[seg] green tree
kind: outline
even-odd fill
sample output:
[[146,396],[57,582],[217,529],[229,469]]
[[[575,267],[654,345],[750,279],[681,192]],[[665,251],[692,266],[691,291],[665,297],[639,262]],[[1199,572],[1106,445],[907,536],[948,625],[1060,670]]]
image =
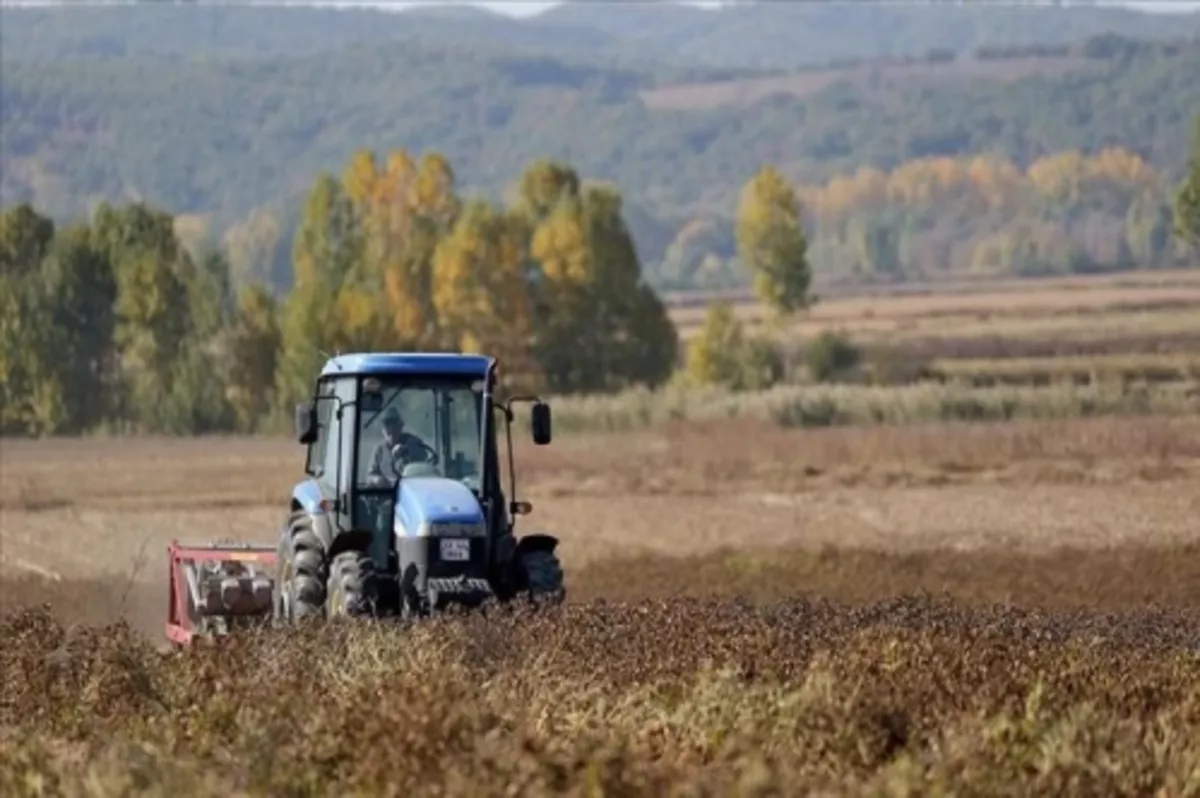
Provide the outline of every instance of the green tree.
[[53,241],[55,226],[51,219],[40,214],[29,203],[22,203],[0,214],[0,431],[6,434],[25,433],[35,426],[45,429],[54,427],[60,414],[60,388],[43,373],[52,354],[52,347],[47,339],[54,331],[43,319],[50,299],[40,276],[41,263]]
[[21,203],[0,214],[0,279],[22,278],[29,275],[38,269],[53,240],[55,233],[55,225],[52,219],[39,213],[28,203]]
[[1176,234],[1194,248],[1200,249],[1200,114],[1196,120],[1188,171],[1187,175],[1177,191],[1174,212]]
[[142,203],[134,203],[119,209],[103,203],[92,221],[92,244],[110,260],[117,286],[115,339],[120,353],[121,386],[118,415],[146,429],[161,429],[172,406],[168,399],[191,326],[188,281],[193,268],[190,257],[178,244],[171,215]]
[[709,306],[701,332],[688,343],[686,365],[686,372],[689,379],[700,385],[719,385],[734,390],[758,390],[770,387],[783,377],[783,365],[778,350],[765,338],[747,336],[742,322],[737,319],[731,304],[726,301],[718,301]]
[[580,181],[568,165],[535,161],[521,181],[518,210],[532,227],[530,250],[536,312],[535,351],[550,390],[567,393],[615,390],[636,383],[656,385],[666,381],[675,366],[677,343],[664,307],[643,283],[637,251],[622,214],[621,195],[610,187],[590,186],[577,191]]
[[288,402],[299,401],[310,393],[313,380],[327,354],[346,345],[347,338],[340,327],[338,300],[348,275],[359,265],[363,254],[363,239],[360,219],[351,201],[336,178],[326,173],[319,176],[309,194],[293,246],[293,285],[282,310],[281,324],[283,345],[278,372],[277,395]]
[[105,254],[94,246],[88,226],[78,226],[59,231],[43,263],[41,276],[47,296],[45,321],[51,329],[46,332],[53,344],[53,351],[47,353],[47,374],[51,374],[61,388],[61,414],[54,431],[77,433],[96,427],[111,417],[115,409],[109,404],[118,387],[117,354],[114,338],[117,286],[111,263]]
[[274,377],[276,372],[281,344],[281,333],[278,320],[278,304],[268,288],[262,284],[247,284],[239,291],[236,315],[228,344],[229,369],[225,396],[233,411],[237,428],[244,432],[254,432],[271,414],[275,394]]
[[229,263],[222,252],[210,249],[199,250],[194,261],[190,255],[181,262],[186,295],[187,329],[172,375],[171,389],[160,425],[182,432],[207,433],[229,428],[233,422],[233,409],[225,396],[225,382],[228,376],[228,341],[235,311]]
[[793,189],[776,169],[768,165],[761,168],[743,187],[737,213],[737,247],[739,260],[752,272],[755,289],[762,301],[779,315],[788,315],[808,305],[811,273],[807,257],[807,241],[802,227],[799,202]]

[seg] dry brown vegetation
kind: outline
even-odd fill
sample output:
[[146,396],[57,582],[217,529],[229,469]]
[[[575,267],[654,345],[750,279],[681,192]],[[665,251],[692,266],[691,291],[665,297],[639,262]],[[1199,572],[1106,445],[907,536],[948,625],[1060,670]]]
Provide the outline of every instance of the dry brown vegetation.
[[[1064,317],[1102,334],[1110,321],[1123,320],[1147,333],[1157,332],[1161,323],[1195,332],[1200,311],[1200,269],[1126,275],[995,282],[978,285],[965,285],[954,291],[882,291],[876,294],[833,294],[796,319],[795,331],[802,334],[833,328],[852,333],[914,336],[919,329],[958,333],[997,334],[1006,321],[1020,322],[1020,328],[1036,328],[1046,322],[1062,324]],[[703,321],[705,308],[678,297],[672,309],[672,319],[684,338],[689,337]],[[739,318],[755,325],[764,317],[763,307],[743,294],[730,294]],[[706,295],[708,302],[722,295]]]
[[[424,794],[461,795],[546,794],[742,795],[943,793],[951,787],[1005,794],[1196,794],[1200,741],[1200,419],[1149,418],[782,431],[756,422],[670,425],[640,433],[564,436],[549,448],[520,447],[521,486],[536,501],[535,524],[561,536],[571,592],[566,610],[543,617],[448,618],[419,629],[355,626],[256,634],[174,655],[156,650],[165,602],[160,546],[172,537],[270,539],[300,462],[297,446],[270,439],[5,442],[0,487],[5,569],[0,576],[0,791],[11,795],[124,793],[208,795]],[[102,627],[122,616],[133,626]]]
[[[544,616],[447,618],[414,629],[366,624],[256,633],[174,654],[160,650],[165,597],[165,545],[170,539],[272,541],[303,453],[287,440],[261,438],[4,441],[0,450],[0,795],[308,795],[755,795],[831,794],[1200,795],[1200,411],[1181,393],[1167,413],[1019,419],[996,423],[922,423],[925,388],[876,390],[869,401],[898,406],[891,423],[801,429],[764,414],[642,412],[641,428],[605,433],[577,431],[571,419],[606,412],[599,400],[560,403],[558,438],[549,448],[518,444],[518,492],[536,508],[518,527],[558,534],[568,580],[568,606]],[[1195,356],[1197,327],[1183,325],[1184,311],[1112,310],[1114,284],[1095,289],[1103,330],[1080,326],[1092,290],[1075,284],[1073,298],[993,300],[926,300],[925,316],[889,299],[856,306],[885,321],[911,323],[910,354],[975,371],[1017,369],[1015,358],[1046,358],[1046,368],[1071,371],[1070,358],[1134,358],[1155,343],[1167,359]],[[833,386],[823,395],[847,408],[866,401],[863,386]],[[1013,386],[1011,394],[1035,409],[1051,395]],[[842,310],[839,325],[871,320]]]
[[721,107],[750,105],[773,95],[783,95],[802,99],[841,82],[861,88],[873,87],[882,93],[902,84],[985,79],[1009,81],[1036,75],[1056,75],[1088,69],[1091,65],[1085,59],[1070,57],[1029,57],[1016,59],[928,63],[879,63],[840,68],[813,70],[778,76],[706,83],[668,85],[645,90],[640,95],[646,106],[653,110],[709,110]]

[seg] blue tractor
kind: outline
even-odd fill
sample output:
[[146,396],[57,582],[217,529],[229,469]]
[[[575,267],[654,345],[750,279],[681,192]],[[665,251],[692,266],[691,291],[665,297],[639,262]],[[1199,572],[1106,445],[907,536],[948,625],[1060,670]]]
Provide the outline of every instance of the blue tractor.
[[[552,439],[550,406],[536,397],[514,397],[503,403],[494,401],[498,362],[489,356],[460,354],[359,353],[330,357],[320,372],[312,399],[296,407],[295,428],[298,441],[306,447],[305,479],[293,487],[289,510],[273,559],[271,616],[282,624],[306,617],[383,616],[420,617],[453,604],[477,606],[490,599],[506,601],[523,596],[538,602],[561,603],[565,594],[563,569],[555,552],[558,540],[545,534],[514,535],[515,516],[530,512],[531,504],[516,500],[512,444],[513,404],[531,401],[530,425],[534,444],[545,445]],[[510,477],[508,496],[504,493],[499,465],[497,417],[505,424]]]

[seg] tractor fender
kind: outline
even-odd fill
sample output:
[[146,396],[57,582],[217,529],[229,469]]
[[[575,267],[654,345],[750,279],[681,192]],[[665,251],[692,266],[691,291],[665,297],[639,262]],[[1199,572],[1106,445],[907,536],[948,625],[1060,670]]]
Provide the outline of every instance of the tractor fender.
[[521,556],[527,552],[542,551],[553,553],[560,541],[552,535],[541,533],[534,533],[522,537],[518,540],[512,555],[513,560],[519,560]]
[[[325,508],[323,495],[315,480],[310,479],[296,484],[293,488],[291,498],[291,510],[290,519],[301,513],[309,516],[311,527],[328,554],[334,544],[335,534],[331,518]],[[286,526],[283,533],[287,534]]]
[[331,560],[342,552],[354,550],[365,551],[369,549],[375,535],[370,530],[356,529],[349,529],[337,532],[333,534],[330,541],[325,545],[327,558]]

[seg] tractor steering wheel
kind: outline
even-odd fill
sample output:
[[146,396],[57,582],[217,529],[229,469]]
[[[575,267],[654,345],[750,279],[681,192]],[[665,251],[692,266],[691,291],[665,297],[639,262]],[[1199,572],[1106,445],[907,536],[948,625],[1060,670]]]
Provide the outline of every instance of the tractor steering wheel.
[[439,464],[439,458],[437,452],[431,447],[423,441],[418,440],[416,441],[427,455],[423,460],[419,460],[409,461],[401,457],[393,451],[393,464],[396,468],[397,473],[403,470],[403,465],[412,462],[425,462],[435,466]]

